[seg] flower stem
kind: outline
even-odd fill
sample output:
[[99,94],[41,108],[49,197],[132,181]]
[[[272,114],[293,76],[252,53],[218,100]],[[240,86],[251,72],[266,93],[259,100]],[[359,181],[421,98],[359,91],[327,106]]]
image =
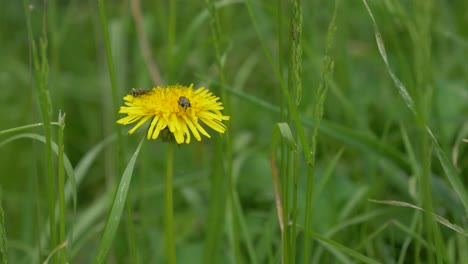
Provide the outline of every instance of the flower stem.
[[172,143],[169,142],[167,150],[166,178],[165,207],[165,224],[166,246],[166,250],[168,263],[172,264],[176,264],[175,243],[174,235],[173,218],[173,156],[174,148]]

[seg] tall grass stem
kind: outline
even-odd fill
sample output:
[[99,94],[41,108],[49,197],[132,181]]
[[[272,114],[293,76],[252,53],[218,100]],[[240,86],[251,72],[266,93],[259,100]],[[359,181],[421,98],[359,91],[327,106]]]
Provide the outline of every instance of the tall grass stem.
[[[104,2],[103,0],[98,0],[98,3],[101,20],[102,28],[102,32],[104,36],[105,47],[106,53],[107,63],[111,85],[113,105],[114,120],[118,120],[118,109],[119,105],[117,85],[115,75],[115,73],[109,34],[105,9]],[[117,154],[118,158],[119,174],[124,171],[124,152],[125,152],[122,133],[121,128],[116,122],[114,129],[115,129],[117,134]],[[128,233],[130,242],[130,249],[132,257],[135,259],[137,254],[135,251],[136,250],[135,243],[136,240],[134,234],[132,211],[131,208],[126,208],[127,221],[125,221],[127,225],[126,229]],[[125,202],[126,207],[130,206],[129,202]]]
[[176,264],[176,253],[174,232],[173,201],[173,170],[174,148],[174,143],[167,143],[166,168],[165,193],[165,231],[166,245],[167,263],[172,264]]
[[[58,143],[57,141],[58,149],[58,187],[59,209],[59,243],[64,243],[66,239],[66,212],[65,189],[65,179],[64,156],[64,139],[65,119],[65,115],[60,112],[59,115],[59,119],[60,127],[58,131]],[[67,248],[68,247],[64,246],[60,253],[60,263],[66,263],[67,255]]]
[[[216,156],[220,160],[220,164],[224,164],[225,168],[223,171],[227,178],[228,198],[231,217],[231,225],[229,229],[235,259],[238,264],[241,261],[240,256],[240,243],[238,234],[239,226],[238,218],[240,217],[239,213],[242,213],[242,209],[236,210],[236,203],[237,191],[236,191],[232,172],[233,168],[231,135],[230,134],[230,123],[226,123],[227,128],[224,137],[225,142],[224,147],[224,155]],[[214,42],[216,62],[219,72],[219,80],[221,95],[223,99],[225,111],[232,116],[230,100],[225,87],[226,83],[223,63],[222,58],[223,38],[221,25],[217,10],[214,1],[210,0],[206,0],[206,4],[210,13],[210,26],[211,32]],[[223,144],[223,141],[217,139],[216,144]]]

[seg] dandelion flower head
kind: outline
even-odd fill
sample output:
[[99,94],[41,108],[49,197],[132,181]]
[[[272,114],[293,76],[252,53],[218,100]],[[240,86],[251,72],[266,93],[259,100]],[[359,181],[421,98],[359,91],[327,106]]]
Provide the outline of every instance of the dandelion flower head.
[[226,126],[221,122],[224,120],[229,120],[230,116],[224,116],[220,111],[224,109],[219,97],[214,96],[210,91],[203,87],[197,89],[193,89],[193,83],[189,87],[180,85],[166,86],[162,87],[158,86],[150,90],[133,89],[132,92],[124,97],[125,102],[125,106],[121,106],[119,113],[128,115],[116,121],[119,124],[125,125],[137,122],[136,125],[127,133],[131,134],[148,121],[151,120],[147,133],[147,139],[157,139],[160,134],[171,134],[178,144],[190,143],[192,134],[197,141],[201,141],[200,133],[209,138],[211,137],[200,123],[204,123],[207,126],[220,133],[226,132]]

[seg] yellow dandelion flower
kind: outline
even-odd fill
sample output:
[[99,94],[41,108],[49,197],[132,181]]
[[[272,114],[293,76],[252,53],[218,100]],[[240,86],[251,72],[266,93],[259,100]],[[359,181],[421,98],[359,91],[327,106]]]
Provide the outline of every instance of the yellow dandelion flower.
[[147,133],[147,139],[157,139],[160,134],[164,141],[171,141],[175,140],[178,144],[189,144],[191,139],[191,133],[197,141],[201,141],[200,133],[209,138],[210,136],[200,123],[203,123],[217,132],[222,133],[226,132],[226,126],[221,122],[224,120],[229,120],[230,116],[224,116],[221,112],[224,108],[219,100],[220,98],[213,95],[210,91],[203,87],[197,89],[193,89],[193,83],[189,87],[180,85],[167,86],[163,87],[156,87],[151,90],[133,89],[132,92],[124,97],[125,102],[125,106],[121,106],[119,113],[128,115],[116,121],[119,124],[125,125],[138,122],[128,133],[132,134],[140,127],[149,120],[151,120]]

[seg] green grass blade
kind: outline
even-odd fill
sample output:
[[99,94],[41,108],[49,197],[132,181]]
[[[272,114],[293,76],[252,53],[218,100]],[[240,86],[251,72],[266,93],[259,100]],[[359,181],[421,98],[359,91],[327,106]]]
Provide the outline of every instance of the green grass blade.
[[[109,30],[107,22],[106,11],[103,0],[98,0],[98,4],[102,27],[102,31],[105,44],[107,63],[111,85],[112,97],[114,120],[118,120],[119,118],[118,109],[120,104],[119,104],[117,83],[115,75],[115,71],[114,67],[113,56],[109,34]],[[135,237],[134,232],[132,212],[130,208],[126,208],[126,214],[127,218],[126,225],[126,230],[129,236],[130,245],[129,245],[131,252],[133,262],[137,262],[137,255],[135,243]],[[115,123],[114,128],[117,134],[117,157],[119,169],[120,174],[123,170],[124,160],[124,146],[123,137],[122,133],[121,126]]]
[[[42,123],[38,123],[34,124],[26,125],[9,129],[1,130],[0,132],[0,136],[3,136],[16,133],[35,128],[44,126],[44,124]],[[59,123],[55,122],[51,122],[51,125],[55,125],[59,126]]]
[[[205,25],[205,21],[210,17],[210,10],[206,9],[202,9],[198,14],[194,16],[193,20],[188,24],[185,33],[181,34],[180,38],[177,42],[179,47],[178,50],[178,54],[173,59],[177,61],[173,62],[177,65],[181,64],[180,60],[188,58],[186,57],[193,52],[192,46],[196,38],[199,37],[200,30],[202,30]],[[218,1],[214,3],[214,7],[216,10],[226,8],[236,4],[242,4],[245,0],[226,0],[224,1]]]
[[102,152],[105,147],[116,140],[116,134],[111,134],[113,135],[108,136],[101,141],[95,144],[92,149],[89,150],[80,160],[77,164],[75,168],[76,180],[77,184],[79,184],[87,173],[91,166],[94,161],[98,158],[100,153]]
[[320,195],[335,169],[337,164],[341,157],[344,151],[343,147],[331,160],[328,165],[325,171],[320,179],[317,184],[313,194],[313,198],[312,200],[313,204]]
[[[290,39],[291,45],[291,50],[289,63],[288,82],[288,92],[292,92],[295,106],[289,105],[290,109],[293,108],[299,107],[302,96],[302,68],[303,60],[302,55],[303,51],[302,42],[302,0],[296,0],[292,2],[291,27],[292,35]],[[295,151],[292,155],[292,170],[290,173],[289,179],[291,179],[292,189],[291,222],[291,245],[290,249],[292,253],[289,258],[290,263],[296,263],[297,241],[297,235],[298,207],[299,154]],[[296,141],[302,140],[302,148],[304,152],[308,152],[308,142],[305,141],[305,132],[300,118],[295,114],[296,123],[298,128],[296,131]],[[311,158],[307,159],[309,168],[313,168],[313,154],[310,154]],[[313,173],[310,173],[308,178],[309,182],[313,182]],[[311,215],[306,213],[306,219]],[[308,255],[308,251],[306,251],[305,255]],[[305,156],[308,157],[307,153]]]
[[248,226],[246,222],[245,216],[242,210],[241,204],[237,195],[235,195],[233,203],[234,209],[236,213],[235,215],[239,218],[239,223],[242,235],[244,237],[247,250],[248,258],[249,256],[249,261],[248,263],[256,264],[258,263],[256,254],[254,253],[256,252],[254,248],[250,233],[248,229]]
[[167,66],[166,64],[167,73],[166,77],[166,81],[170,83],[175,81],[176,71],[174,60],[175,55],[174,50],[176,38],[176,5],[175,0],[169,0],[168,22],[167,29],[168,27],[167,34],[167,43],[166,50],[167,48],[166,58]]
[[273,154],[274,153],[278,145],[280,139],[285,141],[290,151],[297,151],[297,147],[289,125],[286,123],[276,123],[273,129],[271,141],[270,146],[270,150]]
[[[340,222],[335,226],[330,228],[323,237],[329,238],[354,226],[358,226],[360,224],[366,223],[383,216],[388,214],[393,210],[389,209],[383,209],[379,210],[375,210],[362,214],[353,217]],[[323,245],[317,248],[314,253],[313,263],[317,263],[320,259],[323,252]]]
[[[426,212],[428,213],[432,216],[434,220],[440,224],[445,226],[450,229],[458,233],[467,237],[468,237],[468,232],[466,231],[461,227],[455,224],[453,224],[447,219],[441,216],[431,212]],[[394,206],[405,207],[414,209],[424,212],[427,211],[422,208],[412,204],[405,202],[398,201],[380,200],[374,200],[372,199],[368,201],[370,201],[376,203],[390,205]]]
[[[310,231],[306,234],[308,235],[322,244],[327,248],[331,251],[330,252],[340,259],[344,259],[340,255],[336,254],[335,250],[337,250],[346,254],[363,263],[376,264],[380,263],[364,255],[345,246],[335,241],[320,235],[312,231]],[[303,230],[303,227],[298,225],[299,229]]]
[[105,216],[106,211],[109,207],[112,202],[112,198],[111,189],[107,190],[94,200],[92,205],[88,207],[84,210],[79,213],[75,222],[74,231],[74,236],[76,237],[76,241],[74,241],[74,245],[70,249],[71,252],[70,257],[72,259],[79,254],[80,250],[87,244],[94,240],[100,234],[104,228],[104,223],[99,221]]
[[376,219],[385,215],[389,215],[388,214],[393,211],[389,209],[383,209],[379,210],[375,210],[354,216],[347,219],[341,221],[335,226],[330,228],[325,235],[326,237],[330,237],[341,232],[347,228],[356,225],[363,223],[369,222],[374,219]]
[[173,193],[173,180],[174,176],[173,172],[174,168],[174,144],[170,143],[167,144],[166,159],[166,168],[165,191],[165,202],[164,219],[165,251],[167,259],[166,258],[167,263],[172,264],[176,264],[176,249],[174,231],[174,216]]
[[[66,240],[66,212],[65,189],[65,182],[64,159],[64,139],[65,119],[65,115],[60,112],[59,115],[59,119],[60,127],[58,133],[58,196],[59,204],[58,208],[59,212],[59,243],[69,243]],[[59,259],[59,263],[66,263],[67,255],[67,246],[64,246],[62,251],[60,252]]]
[[464,206],[465,210],[465,216],[468,216],[468,194],[464,186],[465,186],[461,180],[460,175],[456,171],[452,164],[449,160],[447,156],[438,143],[432,133],[429,133],[432,139],[435,143],[435,148],[436,154],[449,181],[452,187]]
[[[227,192],[226,184],[223,161],[219,159],[215,159],[213,163],[213,172],[210,178],[210,202],[208,211],[206,237],[205,235],[203,254],[203,263],[211,263],[215,264],[220,262],[220,247],[222,243],[223,226],[226,219],[226,208],[226,190]],[[222,144],[216,144],[215,149],[216,156],[222,156]],[[237,252],[234,245],[234,251],[233,249],[234,259],[238,259]],[[236,238],[230,237],[231,244],[237,244],[232,240],[239,240]],[[234,236],[237,233],[230,233],[229,236]],[[220,140],[218,137],[214,140]]]
[[402,231],[407,234],[409,234],[407,238],[411,238],[419,243],[427,249],[435,253],[437,252],[434,247],[432,247],[428,244],[426,240],[411,228],[408,227],[396,220],[390,220],[384,224],[379,228],[372,233],[367,236],[365,240],[361,241],[360,245],[356,248],[362,248],[367,243],[371,243],[371,241],[390,226],[394,226]]
[[[232,216],[230,223],[229,229],[234,255],[236,262],[240,262],[240,245],[238,233],[239,226],[238,219],[238,212],[236,212],[236,204],[235,204],[237,193],[235,187],[233,176],[233,161],[232,152],[231,127],[230,122],[226,124],[227,132],[224,137],[224,142],[216,139],[215,144],[219,145],[222,144],[222,148],[218,145],[219,150],[224,150],[217,156],[219,164],[225,164],[223,169],[226,173],[227,183],[227,194],[230,196],[228,200],[230,204],[229,209],[231,209],[230,213]],[[225,51],[225,43],[223,37],[223,29],[219,18],[218,9],[215,5],[215,1],[209,0],[205,1],[210,14],[210,27],[213,40],[215,55],[221,94],[224,102],[224,109],[228,114],[231,113],[231,106],[230,99],[226,91],[226,82],[223,58],[223,54]]]
[[[285,144],[288,148],[288,154],[293,153],[297,153],[297,146],[288,123],[276,123],[273,129],[272,136],[270,142],[270,155],[274,190],[279,223],[281,232],[282,253],[281,255],[284,262],[289,261],[290,252],[289,241],[289,226],[286,224],[289,220],[289,211],[288,206],[289,188],[286,174],[281,176],[284,179],[280,179],[276,163],[276,151],[280,143]],[[284,180],[284,184],[280,187],[280,183]]]
[[[52,157],[52,132],[51,123],[52,105],[50,97],[48,84],[49,78],[49,69],[47,43],[47,34],[45,34],[46,30],[43,28],[43,35],[40,39],[38,48],[34,39],[30,38],[30,44],[32,48],[32,54],[35,76],[35,81],[38,91],[38,99],[41,115],[44,125],[44,133],[46,140],[45,156],[46,160],[46,175],[47,197],[50,223],[49,228],[50,235],[49,238],[49,247],[55,247],[57,244],[57,232],[55,222],[56,216],[55,212],[56,192],[54,164]],[[52,262],[56,261],[55,257],[53,257]],[[28,8],[25,4],[24,9]],[[42,27],[45,27],[45,22]]]
[[2,199],[3,199],[3,192],[1,186],[0,187],[0,252],[2,259],[2,263],[7,264],[8,264],[8,246],[6,232],[4,214]]
[[[254,10],[253,9],[251,0],[246,0],[245,3],[251,19],[255,30],[258,37],[263,50],[266,57],[274,72],[275,76],[280,83],[280,86],[283,86],[283,91],[284,89],[283,78],[279,69],[274,62],[270,52],[262,34],[259,27]],[[288,96],[289,98],[289,93]]]
[[[118,109],[119,105],[118,93],[113,60],[108,27],[107,22],[106,14],[103,0],[98,0],[98,5],[100,13],[101,20],[102,26],[102,31],[104,39],[106,52],[107,63],[111,85],[114,114],[114,121],[119,119]],[[120,171],[122,171],[122,167],[124,163],[124,149],[123,138],[121,128],[117,123],[114,128],[117,134],[118,142],[118,156]]]
[[135,151],[127,165],[124,171],[114,198],[111,210],[109,214],[106,222],[106,226],[97,250],[93,263],[97,264],[104,263],[108,254],[110,248],[113,242],[117,229],[118,228],[127,196],[131,179],[132,179],[134,166],[143,142],[142,140]]
[[[311,138],[311,159],[308,165],[306,196],[306,202],[304,210],[305,212],[304,225],[306,234],[310,229],[312,214],[313,193],[315,181],[315,163],[317,148],[319,131],[323,117],[325,100],[331,81],[334,71],[334,62],[330,56],[330,51],[336,29],[336,16],[338,5],[335,0],[335,5],[333,15],[329,24],[327,34],[327,39],[325,55],[322,64],[320,82],[315,92],[314,109],[313,114],[314,126]],[[309,262],[310,240],[305,237],[304,246],[304,262]],[[303,151],[308,151],[305,147]]]
[[374,17],[368,5],[366,0],[362,0],[367,10],[367,11],[371,18],[374,29],[377,46],[381,55],[381,56],[384,61],[385,66],[400,94],[408,108],[414,113],[416,114],[415,104],[408,91],[401,81],[397,77],[393,72],[389,64],[384,44],[381,34]]

